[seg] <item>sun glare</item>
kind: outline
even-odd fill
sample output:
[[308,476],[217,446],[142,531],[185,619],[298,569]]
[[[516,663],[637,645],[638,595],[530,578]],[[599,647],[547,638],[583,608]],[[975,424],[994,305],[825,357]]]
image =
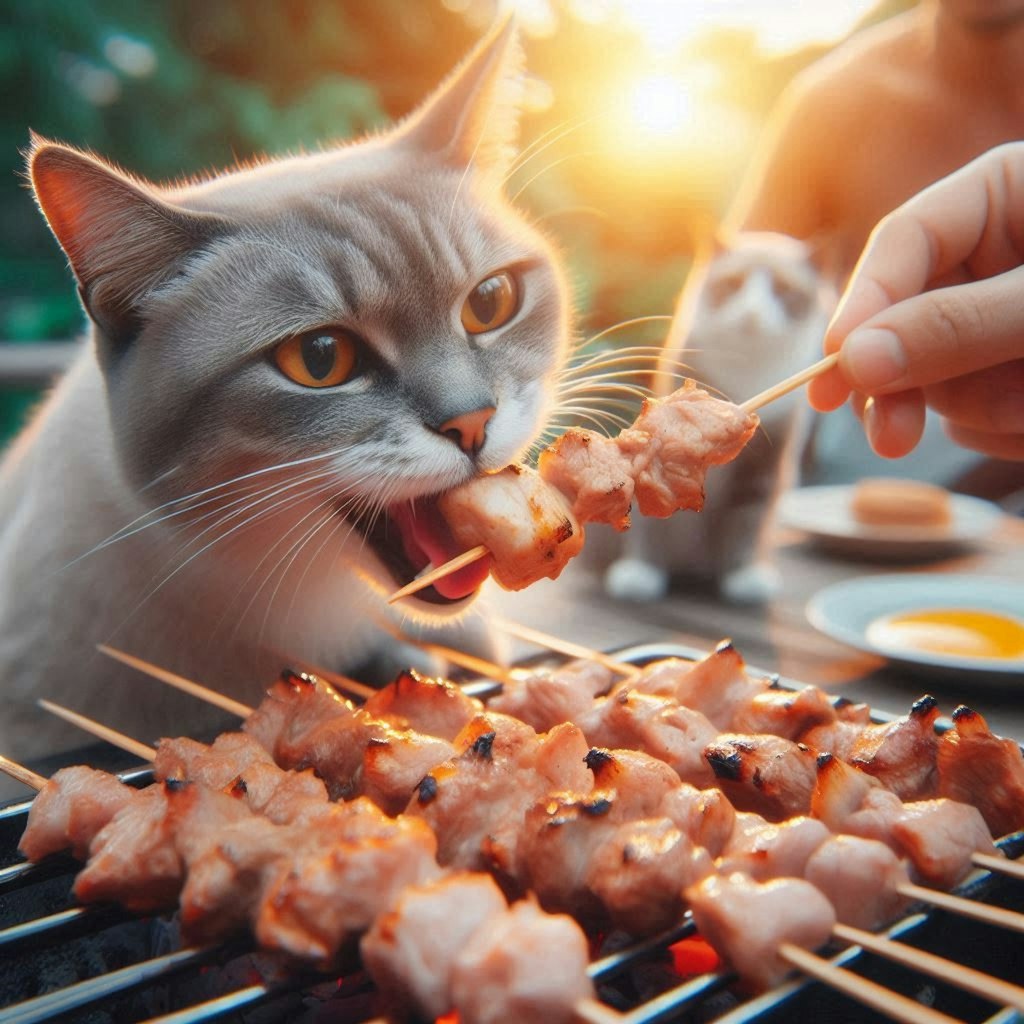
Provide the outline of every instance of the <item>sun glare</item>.
[[694,112],[693,95],[681,77],[665,74],[640,77],[631,87],[629,99],[629,111],[632,123],[638,129],[647,135],[661,135],[679,133],[692,120]]

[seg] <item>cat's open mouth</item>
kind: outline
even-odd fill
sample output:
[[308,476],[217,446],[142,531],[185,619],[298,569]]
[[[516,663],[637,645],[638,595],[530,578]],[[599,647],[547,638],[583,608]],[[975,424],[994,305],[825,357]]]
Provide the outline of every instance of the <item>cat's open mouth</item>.
[[[354,522],[393,577],[397,588],[410,582],[428,566],[444,564],[461,552],[437,506],[436,496],[395,503],[378,514],[361,516]],[[415,599],[434,604],[448,604],[462,601],[476,593],[489,574],[489,558],[482,558],[458,570],[415,594]]]

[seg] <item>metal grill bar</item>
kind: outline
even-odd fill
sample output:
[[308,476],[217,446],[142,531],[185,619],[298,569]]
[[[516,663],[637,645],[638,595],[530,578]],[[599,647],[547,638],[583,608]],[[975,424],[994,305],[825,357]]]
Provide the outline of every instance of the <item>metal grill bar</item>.
[[62,1015],[112,996],[122,994],[216,959],[222,952],[218,947],[185,949],[111,972],[23,1002],[0,1015],[1,1024],[35,1024],[56,1019]]

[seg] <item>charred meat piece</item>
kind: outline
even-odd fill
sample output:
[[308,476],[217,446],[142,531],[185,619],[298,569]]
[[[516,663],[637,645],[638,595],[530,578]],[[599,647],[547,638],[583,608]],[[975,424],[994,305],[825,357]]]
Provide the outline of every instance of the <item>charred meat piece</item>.
[[896,794],[878,784],[877,780],[829,755],[820,755],[818,759],[818,782],[812,800],[812,811],[834,831],[881,841],[911,862],[916,880],[928,885],[950,888],[971,871],[971,855],[975,852],[991,852],[994,848],[989,832],[979,811],[974,807],[943,798],[903,803]]
[[781,877],[802,877],[809,858],[832,834],[820,820],[802,816],[794,817],[779,823],[770,823],[758,815],[747,813],[738,813],[734,830],[716,864],[720,873],[724,875],[741,872],[756,880],[764,880]]
[[915,702],[907,716],[886,724],[867,726],[850,749],[849,763],[879,779],[885,787],[893,791],[903,800],[913,800],[935,796],[938,791],[937,759],[938,737],[935,731],[935,723],[939,713],[937,702],[934,697],[927,695]]
[[682,780],[697,786],[711,786],[715,778],[703,755],[704,748],[717,737],[718,731],[702,713],[682,706],[677,701],[622,688],[615,695],[592,702],[590,708],[577,719],[589,741],[599,747],[638,750],[657,758],[670,766]]
[[741,733],[766,733],[793,740],[800,739],[807,730],[828,725],[837,721],[836,713],[827,694],[818,687],[807,687],[794,691],[773,687],[756,693],[746,702],[738,702],[729,725],[729,731]]
[[438,505],[457,543],[465,550],[484,544],[491,556],[491,574],[504,589],[519,590],[542,578],[556,578],[571,558],[582,549],[584,538],[583,527],[573,514],[569,500],[557,489],[547,484],[533,471],[521,466],[510,466],[500,472],[477,477],[438,498]]
[[140,795],[138,791],[124,784],[117,776],[83,766],[72,766],[58,771],[46,783],[33,800],[19,848],[30,861],[38,861],[48,855],[69,850],[77,859],[84,859],[94,838],[111,820],[114,816]]
[[445,739],[409,730],[389,729],[371,739],[364,752],[360,791],[388,814],[396,815],[405,809],[420,783],[429,772],[451,758],[454,753],[454,746]]
[[421,780],[405,812],[425,820],[439,836],[439,860],[442,865],[474,870],[492,869],[510,877],[518,877],[517,855],[523,818],[529,806],[552,790],[567,787],[589,789],[593,782],[584,762],[589,747],[578,727],[567,725],[542,735],[510,716],[488,713],[476,717],[455,740],[456,756],[432,769]]
[[433,1020],[454,1009],[451,981],[455,961],[463,949],[472,944],[474,933],[488,926],[507,910],[506,898],[491,877],[479,873],[455,872],[431,882],[405,889],[390,910],[380,915],[360,942],[362,961],[381,992],[400,1009],[412,1009],[420,1017]]
[[617,827],[594,853],[585,884],[603,905],[613,926],[637,936],[655,934],[679,923],[685,909],[681,890],[713,873],[714,867],[710,854],[679,829],[669,818],[660,817],[625,823]]
[[595,697],[610,688],[613,672],[595,661],[579,660],[560,666],[513,672],[514,681],[505,685],[503,691],[487,703],[490,710],[517,717],[539,732],[547,731],[564,722],[576,722],[591,709]]
[[874,930],[897,918],[908,902],[897,890],[910,881],[904,862],[885,844],[874,840],[846,835],[829,836],[809,857],[802,876],[813,885],[833,904],[839,922],[866,930]]
[[607,919],[603,905],[587,884],[593,858],[597,850],[607,841],[625,817],[616,810],[616,792],[598,789],[585,793],[567,791],[552,793],[536,802],[526,813],[519,846],[519,860],[523,881],[536,895],[545,909],[551,912],[566,912],[587,925],[604,926]]
[[679,779],[670,767],[658,758],[640,751],[625,749],[610,750],[592,747],[585,756],[585,763],[593,775],[593,788],[615,794],[614,816],[617,821],[632,820],[648,817],[655,813],[668,793],[678,787]]
[[937,758],[940,795],[977,806],[994,836],[1003,836],[1024,827],[1024,756],[1019,745],[1012,740],[999,737],[992,733],[982,715],[962,705],[952,713],[953,728],[944,733],[939,743]]
[[541,453],[538,460],[538,472],[542,478],[566,496],[572,504],[573,513],[580,522],[602,522],[620,531],[630,526],[630,510],[634,492],[634,471],[632,458],[626,455],[615,439],[606,437],[584,429],[572,428]]
[[723,734],[705,749],[705,757],[716,775],[720,788],[738,810],[750,811],[776,822],[807,812],[811,805],[811,797],[817,778],[815,754],[804,745],[777,737],[762,735]]
[[789,942],[811,951],[827,944],[836,922],[835,910],[821,892],[805,880],[788,878],[759,883],[740,873],[728,876],[714,875],[683,891],[699,930],[739,975],[744,985],[755,992],[765,990],[780,982],[791,969],[779,955],[779,947]]
[[481,702],[465,694],[459,686],[447,680],[425,676],[411,669],[399,674],[394,681],[368,698],[363,707],[367,714],[387,722],[399,729],[412,729],[428,735],[451,741],[472,718],[483,710]]
[[389,819],[366,801],[369,811],[359,819],[359,828],[350,827],[353,822],[344,822],[342,831],[329,845],[274,862],[266,877],[254,929],[260,945],[327,965],[357,935],[367,929],[382,911],[391,906],[405,887],[429,881],[439,873],[435,859],[436,837],[423,821],[413,818]]
[[588,953],[586,936],[569,916],[544,914],[532,900],[517,903],[479,930],[457,959],[452,974],[452,991],[461,1024],[507,1024],[513,1020],[536,1024],[569,1024],[574,1018],[574,1008],[580,1000],[593,997],[593,989],[586,972]]
[[633,462],[636,503],[644,516],[666,517],[681,509],[701,510],[704,502],[704,480],[709,467],[734,460],[758,427],[758,417],[729,402],[717,399],[688,380],[684,386],[663,399],[647,399],[632,428],[619,435],[618,447]]

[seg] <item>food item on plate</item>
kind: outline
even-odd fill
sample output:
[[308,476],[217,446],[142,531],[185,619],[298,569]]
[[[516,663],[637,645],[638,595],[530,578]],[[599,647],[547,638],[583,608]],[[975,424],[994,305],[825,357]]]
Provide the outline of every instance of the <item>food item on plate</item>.
[[948,526],[953,520],[950,493],[940,486],[908,479],[866,478],[854,485],[850,500],[850,513],[856,521],[868,526],[887,527],[923,527],[934,528]]
[[880,617],[869,624],[866,633],[869,643],[882,650],[901,649],[960,658],[1007,660],[1024,659],[1024,620],[1018,617],[983,609],[945,607],[908,610]]

